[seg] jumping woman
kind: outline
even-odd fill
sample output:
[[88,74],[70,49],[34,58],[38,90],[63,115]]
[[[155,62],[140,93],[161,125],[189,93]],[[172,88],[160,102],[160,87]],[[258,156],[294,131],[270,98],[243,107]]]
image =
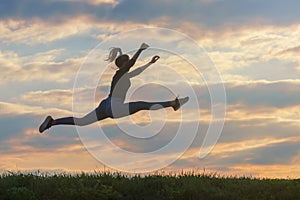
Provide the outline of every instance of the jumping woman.
[[[109,54],[107,61],[111,62],[115,60],[115,63],[118,69],[113,77],[109,96],[101,102],[97,108],[88,114],[81,118],[69,117],[54,119],[49,115],[40,126],[38,131],[41,133],[53,126],[58,125],[72,125],[83,126],[88,125],[101,120],[108,118],[119,118],[131,115],[141,110],[155,110],[168,107],[172,107],[176,111],[184,104],[189,100],[189,97],[182,98],[178,99],[176,96],[175,100],[160,102],[147,102],[141,101],[125,103],[126,94],[131,85],[130,78],[140,74],[147,68],[154,63],[161,57],[157,56],[154,56],[149,63],[134,70],[129,72],[130,68],[134,65],[141,52],[149,47],[147,44],[143,43],[138,50],[130,60],[129,56],[126,54],[122,54],[121,48],[112,48]],[[117,57],[118,53],[120,55]]]

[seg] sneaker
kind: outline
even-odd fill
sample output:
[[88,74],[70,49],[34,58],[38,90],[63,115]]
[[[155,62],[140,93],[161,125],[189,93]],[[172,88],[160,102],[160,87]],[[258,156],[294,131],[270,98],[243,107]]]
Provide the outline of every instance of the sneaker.
[[176,105],[172,106],[174,110],[175,111],[176,111],[189,100],[189,97],[181,98],[179,100],[177,96],[175,100],[175,104]]
[[51,126],[51,122],[52,124],[53,118],[51,116],[47,116],[47,117],[41,125],[40,124],[39,131],[41,133],[45,131],[45,130],[50,128]]

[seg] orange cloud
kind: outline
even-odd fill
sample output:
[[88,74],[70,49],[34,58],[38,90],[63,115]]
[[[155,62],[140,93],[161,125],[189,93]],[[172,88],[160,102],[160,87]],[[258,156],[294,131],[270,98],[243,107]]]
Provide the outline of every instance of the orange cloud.
[[2,155],[2,158],[0,162],[0,168],[7,170],[13,171],[22,170],[20,171],[31,170],[41,170],[68,171],[72,172],[91,171],[97,170],[98,168],[102,169],[103,165],[98,161],[96,160],[81,146],[79,151],[78,147],[70,146],[71,147],[56,150],[46,151],[41,151],[36,149],[35,152],[27,152],[26,149],[21,149],[24,151],[16,154],[8,154]]
[[227,172],[227,174],[235,174],[239,176],[252,176],[260,178],[288,178],[292,179],[299,178],[300,176],[300,165],[298,164],[285,164],[269,165],[265,165],[245,164],[242,164],[238,165],[230,166]]
[[55,108],[44,108],[40,106],[30,106],[22,104],[11,103],[7,102],[0,102],[1,114],[1,116],[9,116],[28,115],[46,115],[50,113],[55,113],[58,115],[71,115],[73,114],[69,111]]

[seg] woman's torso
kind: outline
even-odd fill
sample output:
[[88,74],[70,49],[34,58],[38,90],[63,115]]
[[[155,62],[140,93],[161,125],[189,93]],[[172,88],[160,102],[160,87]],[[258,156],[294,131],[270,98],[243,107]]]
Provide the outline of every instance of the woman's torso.
[[124,71],[120,69],[115,74],[112,80],[110,92],[109,97],[121,99],[124,103],[126,96],[127,92],[131,85],[130,79],[129,76],[128,71]]

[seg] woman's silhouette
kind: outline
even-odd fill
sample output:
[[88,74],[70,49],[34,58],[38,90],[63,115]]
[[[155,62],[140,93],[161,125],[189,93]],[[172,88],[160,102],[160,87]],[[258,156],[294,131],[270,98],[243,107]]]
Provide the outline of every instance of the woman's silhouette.
[[[47,129],[53,126],[58,125],[73,125],[84,126],[102,120],[106,118],[118,118],[130,115],[135,113],[141,110],[155,110],[168,107],[172,107],[175,111],[179,109],[182,105],[188,101],[189,97],[182,98],[178,99],[176,96],[175,100],[160,102],[147,102],[141,101],[125,103],[126,94],[131,84],[130,79],[131,78],[143,72],[147,68],[158,60],[160,56],[154,56],[149,63],[130,72],[129,73],[130,68],[134,65],[141,52],[149,47],[147,44],[143,43],[138,50],[130,60],[127,54],[122,54],[121,48],[113,48],[110,52],[109,56],[107,60],[111,62],[115,60],[115,65],[119,68],[113,77],[109,96],[101,102],[97,108],[93,111],[81,118],[69,117],[64,118],[54,119],[49,115],[40,126],[39,130],[41,133]],[[117,57],[118,53],[121,54]]]

